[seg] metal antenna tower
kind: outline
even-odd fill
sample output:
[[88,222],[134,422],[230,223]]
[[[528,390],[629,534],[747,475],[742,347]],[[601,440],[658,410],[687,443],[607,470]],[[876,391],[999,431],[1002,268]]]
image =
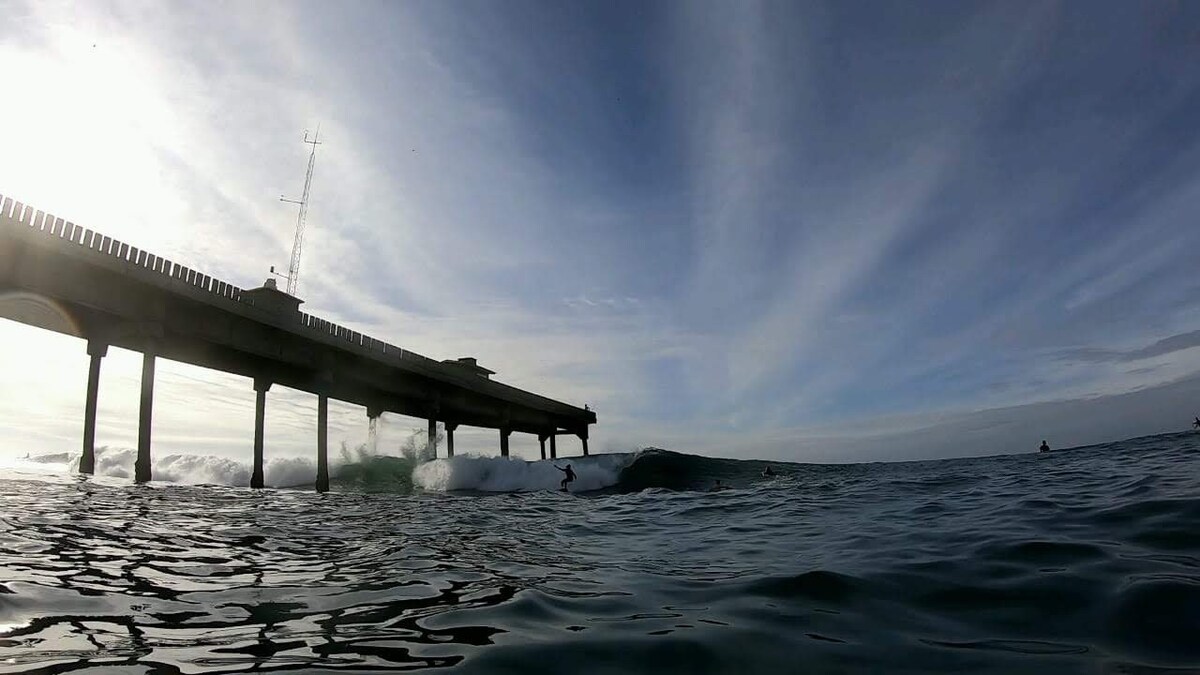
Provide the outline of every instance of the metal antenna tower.
[[320,125],[310,141],[308,131],[305,132],[304,142],[312,146],[307,168],[306,178],[302,196],[299,200],[291,199],[281,196],[280,201],[295,204],[299,206],[295,236],[287,278],[286,293],[294,296],[297,290],[299,269],[303,242],[305,224],[313,175],[317,145],[321,144],[319,137]]

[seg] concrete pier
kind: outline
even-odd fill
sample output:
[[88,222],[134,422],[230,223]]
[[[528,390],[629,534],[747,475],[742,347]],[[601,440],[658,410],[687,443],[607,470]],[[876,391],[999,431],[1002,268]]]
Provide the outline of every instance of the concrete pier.
[[151,440],[153,397],[155,362],[156,357],[154,351],[148,351],[143,354],[143,363],[141,379],[141,393],[139,413],[139,427],[137,457],[135,461],[135,481],[140,483],[150,481],[152,476],[151,463]]
[[264,379],[256,379],[254,383],[254,389],[256,393],[256,406],[253,453],[253,465],[250,487],[255,488],[264,488],[264,445],[265,423],[265,409],[266,395],[271,386],[271,382]]
[[367,406],[368,426],[368,430],[367,451],[371,454],[376,454],[378,451],[378,442],[379,422],[385,409],[379,405]]
[[328,453],[328,397],[320,394],[318,398],[317,425],[317,474],[315,488],[318,492],[327,492],[329,488]]
[[88,341],[88,353],[90,357],[89,373],[86,396],[82,454],[80,459],[79,468],[80,473],[90,474],[94,473],[95,465],[95,434],[97,410],[99,381],[101,361],[107,352],[107,345],[93,341]]
[[431,439],[436,439],[436,420],[447,425],[447,456],[454,455],[454,430],[463,425],[501,430],[501,454],[507,456],[511,432],[550,436],[550,457],[556,457],[555,434],[574,434],[586,439],[588,425],[596,424],[595,412],[504,384],[472,357],[435,360],[299,310],[303,300],[279,291],[272,278],[257,288],[244,289],[0,195],[0,291],[36,298],[38,302],[0,303],[0,317],[89,340],[90,362],[80,471],[95,471],[95,430],[100,363],[108,345],[143,353],[135,480],[143,482],[152,478],[151,441],[155,363],[158,357],[251,378],[257,382],[253,484],[262,485],[266,387],[257,386],[259,381],[319,395],[318,466],[317,489],[327,489],[327,398],[431,421]]

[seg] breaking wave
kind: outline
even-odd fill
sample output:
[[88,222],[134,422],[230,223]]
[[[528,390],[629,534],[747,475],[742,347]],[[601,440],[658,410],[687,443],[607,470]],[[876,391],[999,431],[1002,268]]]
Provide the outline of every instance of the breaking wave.
[[529,461],[508,458],[468,456],[434,460],[417,466],[413,472],[413,482],[416,487],[431,491],[523,492],[558,489],[563,474],[555,466],[571,465],[578,477],[569,489],[573,492],[611,491],[632,492],[655,488],[670,490],[709,490],[719,481],[731,488],[747,487],[762,482],[764,471],[768,465],[776,475],[782,478],[800,471],[803,465],[775,462],[711,458],[651,448],[631,453],[606,454],[553,460]]
[[[352,452],[346,448],[330,458],[330,472],[333,488],[407,494],[415,491],[526,492],[558,489],[564,474],[555,467],[570,465],[578,478],[570,486],[570,492],[634,492],[651,488],[674,490],[709,490],[718,480],[730,487],[745,487],[761,481],[765,462],[710,458],[650,448],[641,451],[535,461],[510,458],[467,455],[421,462],[409,457],[373,454],[366,445]],[[152,471],[153,481],[192,485],[211,484],[244,487],[250,484],[251,468],[250,463],[212,455],[173,454],[154,457]],[[315,482],[316,468],[311,458],[272,457],[264,465],[264,483],[271,488],[309,487]],[[136,449],[121,447],[97,448],[95,474],[125,480],[133,477]],[[80,453],[59,453],[26,457],[25,466],[56,472],[74,472]],[[801,465],[772,463],[780,477],[802,470]]]
[[564,474],[555,466],[571,466],[577,477],[571,485],[571,492],[593,491],[618,485],[624,469],[636,458],[637,454],[609,454],[586,457],[574,457],[555,460],[529,461],[500,457],[462,456],[434,460],[418,465],[413,472],[414,485],[426,490],[435,491],[523,492],[558,489]]
[[[233,486],[249,486],[251,474],[251,464],[227,458],[210,455],[171,454],[153,457],[152,478],[156,481],[193,485],[210,484]],[[315,481],[316,473],[315,463],[308,459],[291,457],[274,457],[264,463],[264,483],[270,487],[282,488],[310,485]],[[137,449],[107,446],[96,449],[95,475],[128,479],[133,477]],[[75,471],[81,454],[76,452],[28,456],[27,462],[33,465],[40,465],[52,470]]]

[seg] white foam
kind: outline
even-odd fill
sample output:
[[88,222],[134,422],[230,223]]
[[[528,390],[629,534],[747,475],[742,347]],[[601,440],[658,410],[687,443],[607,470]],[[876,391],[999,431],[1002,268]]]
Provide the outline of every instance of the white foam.
[[[412,471],[413,484],[429,491],[470,490],[493,492],[516,492],[559,489],[563,474],[554,465],[565,467],[570,463],[577,476],[570,489],[577,492],[595,490],[614,485],[618,482],[621,472],[634,458],[635,454],[607,454],[593,456],[531,462],[512,458],[468,456],[434,460],[420,464]],[[248,463],[211,455],[174,454],[153,457],[152,480],[183,484],[213,484],[243,487],[250,484],[251,468]],[[292,457],[273,457],[264,464],[264,482],[269,487],[293,487],[313,484],[316,475],[315,464],[311,459]],[[101,476],[130,479],[134,476],[135,448],[101,447],[96,450],[95,474]],[[74,472],[78,466],[79,452],[28,457],[26,462],[62,472]],[[360,447],[355,453],[345,452],[339,457],[331,457],[330,476],[335,478],[346,462],[364,462],[371,454]]]
[[634,458],[633,454],[608,454],[588,457],[535,461],[498,457],[460,456],[433,460],[419,465],[413,470],[413,484],[430,491],[471,490],[491,492],[516,492],[559,489],[564,474],[553,465],[564,467],[571,465],[577,477],[570,487],[571,491],[589,491],[611,486],[618,482],[621,471]]
[[47,475],[61,474],[66,470],[67,453],[62,453],[58,455],[33,457],[27,456],[22,458],[5,456],[0,456],[0,470]]
[[[249,486],[251,470],[250,464],[227,458],[207,455],[173,454],[153,458],[151,480],[184,484],[214,484],[234,486]],[[293,487],[315,482],[316,471],[314,462],[306,458],[276,457],[264,463],[264,483],[270,487]],[[101,447],[96,450],[95,475],[129,479],[133,477],[136,450],[132,448]],[[80,452],[35,456],[28,458],[29,462],[63,471],[74,471],[78,464]],[[336,476],[339,465],[336,461],[330,464],[331,475]]]

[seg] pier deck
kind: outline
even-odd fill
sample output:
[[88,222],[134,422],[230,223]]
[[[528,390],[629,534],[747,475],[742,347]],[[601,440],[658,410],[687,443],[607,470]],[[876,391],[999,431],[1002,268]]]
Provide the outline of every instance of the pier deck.
[[300,311],[300,301],[268,285],[246,290],[1,196],[0,200],[0,317],[84,338],[92,359],[85,413],[83,472],[91,472],[94,455],[95,402],[100,362],[110,344],[144,354],[137,480],[149,480],[154,358],[160,357],[253,378],[257,395],[253,485],[262,486],[262,431],[266,392],[274,383],[318,395],[318,489],[327,489],[325,408],[330,397],[365,406],[371,417],[389,411],[445,424],[449,454],[453,454],[453,430],[460,425],[499,429],[501,455],[508,455],[508,435],[515,431],[538,435],[545,456],[545,441],[550,438],[553,457],[558,434],[579,436],[586,455],[589,425],[596,423],[596,413],[497,382],[471,359],[437,361]]

